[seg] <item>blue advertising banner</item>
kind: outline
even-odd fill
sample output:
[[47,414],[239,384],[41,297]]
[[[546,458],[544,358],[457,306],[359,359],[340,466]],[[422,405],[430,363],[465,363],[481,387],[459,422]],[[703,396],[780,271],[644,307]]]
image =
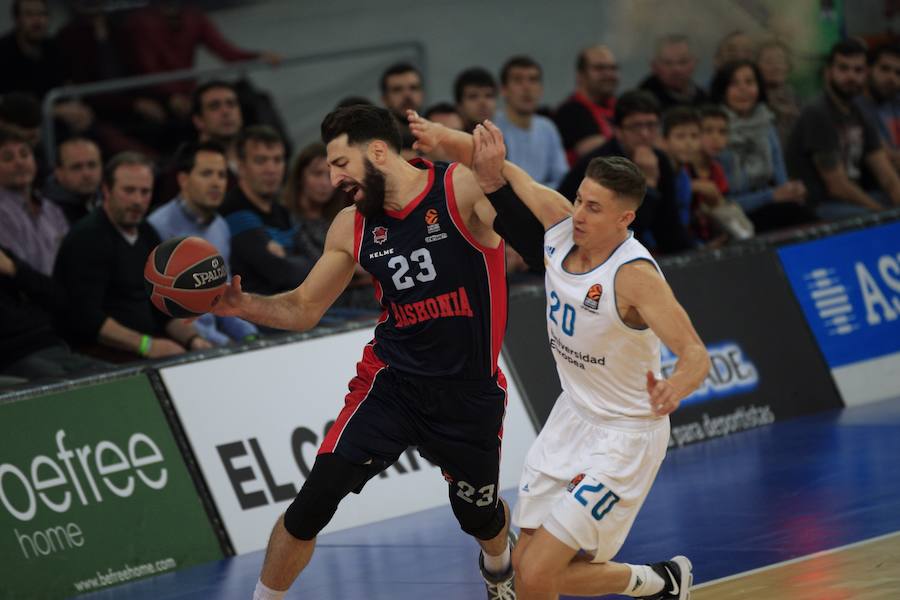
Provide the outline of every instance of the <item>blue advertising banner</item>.
[[900,352],[900,221],[890,224],[781,248],[777,252],[798,301],[829,366],[835,368]]

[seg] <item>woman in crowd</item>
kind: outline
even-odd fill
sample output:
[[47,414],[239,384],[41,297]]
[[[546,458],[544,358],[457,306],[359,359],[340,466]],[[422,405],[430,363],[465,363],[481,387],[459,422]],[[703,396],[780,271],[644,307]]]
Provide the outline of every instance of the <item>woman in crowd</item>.
[[714,75],[710,92],[713,101],[720,104],[729,117],[729,132],[727,148],[721,157],[728,181],[729,197],[741,205],[747,215],[753,221],[757,234],[780,228],[796,226],[815,221],[814,213],[805,205],[806,189],[801,182],[788,180],[781,146],[775,124],[775,117],[767,105],[762,79],[755,64],[747,59],[724,64]]
[[[288,179],[282,195],[282,202],[291,214],[295,229],[295,259],[314,264],[323,253],[328,229],[337,213],[351,203],[343,191],[333,189],[331,185],[325,147],[322,143],[312,143],[301,150],[295,159],[288,175]],[[375,300],[370,275],[357,265],[357,271],[352,282],[334,305],[339,308],[352,309],[377,310],[378,306]]]
[[761,45],[758,50],[756,60],[764,85],[768,105],[775,115],[775,122],[782,148],[786,143],[789,135],[800,114],[800,105],[794,90],[788,80],[791,70],[790,52],[787,46],[777,40],[772,40]]

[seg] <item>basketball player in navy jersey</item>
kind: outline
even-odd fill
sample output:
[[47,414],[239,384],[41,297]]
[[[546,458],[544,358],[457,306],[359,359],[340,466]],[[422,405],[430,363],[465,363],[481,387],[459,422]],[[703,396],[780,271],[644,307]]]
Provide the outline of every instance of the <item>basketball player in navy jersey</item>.
[[[498,199],[497,190],[509,186],[507,200],[524,203],[542,224],[546,278],[548,331],[563,391],[525,461],[513,522],[523,530],[513,556],[518,600],[550,600],[562,594],[591,596],[615,593],[651,600],[686,600],[690,598],[693,566],[685,556],[647,566],[612,562],[625,539],[664,458],[669,437],[669,415],[703,380],[711,368],[706,349],[648,251],[627,230],[646,190],[644,176],[632,161],[617,157],[595,159],[588,168],[573,205],[555,191],[536,183],[523,170],[506,161],[502,133],[490,121],[476,127],[473,137],[438,126],[410,114],[411,129],[422,152],[437,148],[451,156],[473,164],[480,186],[489,195],[501,219],[510,207]],[[670,379],[660,380],[660,339],[680,358]]]
[[411,446],[417,446],[422,455],[440,467],[449,486],[450,505],[463,531],[473,536],[482,548],[479,564],[491,599],[514,600],[509,538],[509,510],[498,494],[500,447],[506,401],[505,378],[496,365],[506,324],[507,296],[503,241],[492,228],[495,213],[469,170],[457,164],[408,163],[400,157],[400,134],[393,116],[385,109],[361,105],[339,109],[326,116],[321,128],[333,185],[350,193],[355,203],[338,214],[328,232],[324,252],[304,282],[293,291],[268,297],[242,293],[237,273],[215,313],[238,316],[269,327],[299,331],[313,328],[351,279],[357,262],[372,275],[383,313],[357,367],[345,405],[321,445],[314,466],[300,492],[273,529],[254,599],[279,600],[311,559],[317,534],[327,525],[342,499],[350,492],[359,492],[368,480],[396,461]]

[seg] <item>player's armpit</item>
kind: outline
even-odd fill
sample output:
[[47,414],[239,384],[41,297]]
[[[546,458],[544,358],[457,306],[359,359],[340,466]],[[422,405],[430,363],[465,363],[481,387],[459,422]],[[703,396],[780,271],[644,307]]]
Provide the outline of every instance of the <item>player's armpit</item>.
[[684,308],[679,304],[668,284],[649,261],[641,260],[621,266],[615,278],[615,292],[619,308],[634,307],[650,328],[678,358],[675,372],[668,380],[674,386],[680,399],[688,395],[696,389],[709,373],[710,363],[707,351]]

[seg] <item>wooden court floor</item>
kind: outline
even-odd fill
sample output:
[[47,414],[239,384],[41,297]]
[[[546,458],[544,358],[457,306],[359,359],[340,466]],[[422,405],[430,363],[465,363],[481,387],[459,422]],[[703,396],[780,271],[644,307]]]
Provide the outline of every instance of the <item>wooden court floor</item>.
[[[618,559],[632,563],[651,562],[682,554],[690,556],[695,568],[694,600],[900,600],[900,398],[895,400],[800,418],[671,451]],[[459,600],[485,597],[476,566],[477,549],[473,542],[460,533],[448,507],[321,536],[313,560],[287,596],[301,600]],[[84,596],[93,599],[188,599],[249,600],[264,556],[256,552]],[[514,502],[514,489],[503,495]]]

